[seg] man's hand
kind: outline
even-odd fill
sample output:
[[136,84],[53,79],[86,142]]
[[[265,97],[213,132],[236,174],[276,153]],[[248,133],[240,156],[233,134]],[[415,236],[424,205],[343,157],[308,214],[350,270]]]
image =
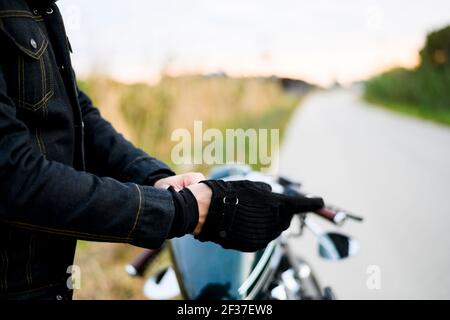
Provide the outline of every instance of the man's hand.
[[200,233],[207,216],[211,200],[212,195],[212,191],[208,186],[204,184],[199,182],[206,179],[203,174],[196,172],[191,172],[183,174],[169,177],[158,180],[154,185],[154,187],[159,188],[169,188],[171,185],[177,192],[185,188],[189,188],[192,193],[196,199],[199,211],[199,220],[197,225],[193,233],[195,235]]
[[195,184],[201,181],[206,179],[202,173],[194,172],[190,172],[188,173],[182,174],[161,179],[154,183],[154,187],[159,188],[166,189],[172,186],[177,192],[186,187],[190,185]]
[[282,232],[288,228],[294,214],[314,211],[324,207],[323,199],[272,193],[270,184],[245,180],[237,181],[207,180],[202,182],[212,190],[212,197],[208,215],[204,226],[201,232],[194,237],[201,241],[212,241],[227,249],[231,249],[249,252],[253,252],[265,248],[271,241],[279,236]]
[[196,198],[199,211],[199,220],[196,228],[193,233],[194,235],[198,235],[201,231],[207,217],[211,201],[212,195],[212,191],[206,184],[202,183],[197,183],[187,187],[192,193]]

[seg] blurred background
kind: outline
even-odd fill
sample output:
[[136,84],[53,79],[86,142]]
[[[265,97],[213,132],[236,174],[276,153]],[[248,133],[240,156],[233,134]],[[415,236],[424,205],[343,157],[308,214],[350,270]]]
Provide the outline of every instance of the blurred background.
[[[360,256],[333,265],[318,259],[308,236],[297,241],[294,248],[310,259],[322,282],[333,286],[340,298],[382,299],[401,298],[450,298],[450,231],[450,92],[450,2],[445,0],[383,1],[295,1],[291,0],[167,1],[142,0],[112,1],[63,0],[58,2],[64,17],[73,52],[72,57],[80,85],[94,100],[104,116],[124,135],[145,150],[172,165],[169,153],[176,143],[170,141],[171,132],[178,128],[192,129],[194,120],[203,120],[204,126],[224,130],[228,128],[280,128],[282,143],[279,152],[279,163],[273,164],[272,172],[284,174],[303,182],[308,189],[332,202],[364,215],[367,219],[363,226],[349,226],[346,230],[361,241]],[[128,277],[123,268],[140,250],[131,246],[80,242],[75,260],[82,270],[81,290],[76,290],[75,299],[142,299],[143,280]],[[368,270],[375,265],[381,272],[381,288],[371,289],[367,287]],[[207,174],[208,166],[174,166],[175,171],[200,170]],[[163,255],[153,268],[170,263],[168,255]]]

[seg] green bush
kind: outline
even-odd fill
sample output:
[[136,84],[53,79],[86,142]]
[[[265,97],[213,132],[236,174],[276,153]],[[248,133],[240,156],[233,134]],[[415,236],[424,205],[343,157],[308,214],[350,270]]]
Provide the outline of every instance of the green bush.
[[450,55],[450,26],[445,27],[445,28],[432,32],[427,36],[426,43],[424,47],[420,52],[421,60],[421,65],[429,65],[436,69],[442,70],[450,68],[450,63],[449,59]]
[[375,102],[396,110],[412,114],[446,124],[450,124],[450,26],[445,28],[428,34],[424,47],[420,52],[421,61],[419,65],[414,69],[397,68],[383,73],[367,81],[365,87],[365,98],[369,101]]

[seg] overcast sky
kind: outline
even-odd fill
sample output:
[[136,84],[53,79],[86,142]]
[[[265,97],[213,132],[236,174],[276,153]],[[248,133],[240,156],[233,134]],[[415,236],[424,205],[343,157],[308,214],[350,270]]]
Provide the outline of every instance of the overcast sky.
[[82,76],[94,71],[106,73],[122,81],[154,81],[164,67],[174,74],[200,72],[205,73],[223,71],[233,75],[278,75],[300,78],[323,85],[328,85],[336,80],[346,83],[364,78],[394,65],[413,66],[417,61],[417,52],[423,44],[426,33],[434,29],[450,24],[450,0],[345,0],[341,1],[303,0],[162,0],[59,0],[58,4],[62,10],[70,40],[74,51],[73,60],[76,70]]

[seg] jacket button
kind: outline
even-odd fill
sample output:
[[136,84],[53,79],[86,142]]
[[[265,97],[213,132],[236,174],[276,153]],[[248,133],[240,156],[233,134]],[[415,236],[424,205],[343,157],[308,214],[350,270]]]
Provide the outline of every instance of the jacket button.
[[56,299],[59,300],[63,300],[63,299],[62,295],[58,294],[57,296],[56,294]]
[[32,48],[37,49],[37,43],[34,38],[31,38],[30,40],[30,44]]
[[227,232],[224,230],[223,230],[219,232],[219,236],[222,238],[225,238],[227,236]]

